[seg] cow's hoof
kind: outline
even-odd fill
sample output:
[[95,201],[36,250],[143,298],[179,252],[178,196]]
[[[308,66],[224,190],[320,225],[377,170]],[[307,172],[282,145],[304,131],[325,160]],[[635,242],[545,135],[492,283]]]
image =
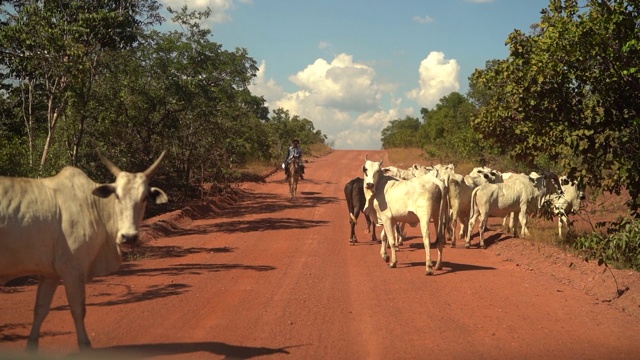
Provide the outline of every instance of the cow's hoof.
[[396,263],[389,263],[389,268],[396,268]]
[[456,243],[454,242],[451,243],[451,248],[455,248],[456,247]]
[[389,260],[389,255],[385,254],[386,255],[382,255],[383,260],[386,262],[390,261]]
[[433,275],[433,270],[432,268],[428,268],[426,271],[426,275],[429,276],[429,275]]
[[470,247],[470,243],[466,243],[465,246],[466,249],[469,249]]

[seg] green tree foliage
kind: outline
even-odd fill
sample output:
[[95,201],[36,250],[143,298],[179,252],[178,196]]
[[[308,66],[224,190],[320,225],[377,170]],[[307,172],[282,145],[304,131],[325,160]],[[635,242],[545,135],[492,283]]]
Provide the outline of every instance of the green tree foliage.
[[[297,136],[306,145],[325,142],[326,136],[314,128],[312,121],[277,110],[271,119],[263,98],[251,94],[249,86],[258,69],[246,49],[224,50],[222,45],[211,41],[211,31],[200,27],[211,11],[189,12],[186,6],[177,11],[168,8],[180,30],[161,32],[149,27],[162,21],[158,14],[158,2],[151,0],[41,2],[14,0],[0,3],[0,174],[20,176],[48,175],[56,172],[64,165],[77,165],[98,181],[109,181],[112,177],[99,163],[94,150],[98,148],[123,169],[142,170],[164,150],[169,152],[157,180],[174,195],[187,194],[203,183],[213,183],[225,186],[236,179],[238,167],[249,161],[266,160],[274,163],[283,156],[283,142]],[[41,163],[34,161],[40,155]]]
[[258,68],[245,49],[223,50],[221,45],[209,39],[210,31],[200,28],[199,22],[209,16],[209,11],[188,13],[186,7],[174,13],[174,21],[182,25],[182,29],[164,33],[152,31],[141,39],[140,44],[128,52],[116,54],[105,79],[99,86],[99,108],[113,108],[110,112],[100,114],[100,126],[93,129],[93,137],[101,141],[110,149],[117,149],[124,161],[153,156],[163,149],[169,149],[173,160],[166,171],[183,186],[198,185],[204,182],[229,182],[234,176],[234,168],[256,154],[263,154],[268,137],[263,122],[267,120],[268,109],[264,105],[264,99],[253,96],[247,88]]
[[290,144],[292,139],[296,138],[300,140],[303,151],[308,145],[315,144],[325,144],[327,137],[320,130],[316,130],[312,122],[306,118],[302,118],[297,115],[291,116],[288,110],[281,108],[274,110],[272,115],[267,125],[267,127],[272,137],[275,147],[272,155],[279,160],[283,159]]
[[[102,0],[80,1],[44,1],[14,0],[0,3],[0,65],[3,81],[14,83],[13,87],[7,90],[9,94],[13,93],[21,100],[20,113],[25,129],[24,133],[29,166],[33,167],[37,147],[41,148],[38,172],[42,173],[55,143],[56,133],[74,98],[78,100],[74,104],[80,106],[80,118],[84,120],[82,109],[89,100],[91,85],[99,70],[96,66],[105,51],[126,48],[134,44],[144,27],[158,21],[158,3],[154,0],[127,0],[115,2]],[[81,141],[76,139],[76,145]]]
[[637,210],[640,203],[640,39],[640,3],[634,1],[612,0],[590,0],[581,8],[576,0],[551,0],[530,35],[515,31],[506,39],[511,51],[509,57],[473,74],[471,80],[483,94],[477,97],[485,104],[473,121],[474,128],[486,139],[490,140],[510,155],[533,166],[545,159],[556,164],[561,171],[571,170],[585,177],[589,184],[618,194],[624,187],[630,191],[630,209]]
[[407,116],[403,119],[392,120],[389,125],[382,130],[381,134],[382,148],[404,148],[419,147],[418,131],[420,128],[421,124],[419,119]]
[[422,109],[423,123],[418,132],[418,136],[421,148],[425,149],[429,153],[441,157],[471,159],[475,157],[479,157],[483,150],[478,144],[477,138],[473,132],[470,125],[471,117],[476,111],[476,107],[464,96],[456,92],[452,93],[442,98],[433,110]]

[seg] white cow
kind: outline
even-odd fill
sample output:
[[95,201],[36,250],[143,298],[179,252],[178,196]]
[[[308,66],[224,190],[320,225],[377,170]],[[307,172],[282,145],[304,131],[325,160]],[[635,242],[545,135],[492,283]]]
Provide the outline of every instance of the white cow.
[[564,194],[554,194],[546,197],[551,201],[551,209],[554,215],[558,217],[558,234],[561,239],[563,237],[562,232],[563,224],[568,230],[569,226],[568,215],[576,212],[580,209],[581,201],[585,199],[585,195],[580,183],[577,181],[566,176],[561,176],[559,179]]
[[[448,194],[450,209],[450,221],[447,228],[451,238],[451,246],[455,248],[457,240],[467,236],[471,205],[471,196],[474,189],[483,184],[493,182],[496,178],[489,173],[473,171],[469,175],[453,174],[449,176],[449,189]],[[456,231],[459,222],[460,226],[460,230]]]
[[[514,176],[507,182],[495,184],[484,184],[473,190],[471,200],[471,207],[469,225],[467,234],[465,247],[470,248],[470,238],[477,219],[480,218],[479,232],[480,236],[480,247],[485,248],[484,239],[484,231],[489,216],[503,217],[513,213],[518,216],[518,219],[521,225],[521,235],[528,236],[529,232],[526,226],[527,218],[527,214],[536,212],[540,206],[542,198],[545,195],[541,189],[546,188],[546,178],[550,179],[559,189],[560,187],[557,175],[551,173],[543,177],[541,188],[534,186],[537,180],[530,177]],[[514,225],[514,236],[517,236],[515,229]]]
[[0,177],[0,276],[6,279],[29,275],[39,275],[33,323],[26,348],[33,351],[37,350],[41,326],[49,311],[54,292],[62,279],[76,329],[79,349],[91,348],[91,344],[84,325],[85,310],[85,283],[97,276],[103,276],[118,270],[122,262],[120,244],[137,242],[147,201],[166,202],[167,197],[163,190],[147,185],[164,157],[164,152],[145,172],[133,173],[122,171],[106,158],[100,155],[101,160],[116,177],[115,182],[108,184],[97,184],[78,168],[66,167],[53,177],[39,179]]
[[[378,162],[369,161],[365,156],[365,164],[363,168],[366,189],[365,194],[369,196],[365,211],[372,213],[381,221],[391,244],[391,259],[388,267],[395,268],[397,263],[395,244],[396,243],[394,227],[399,222],[409,223],[412,227],[420,223],[426,255],[426,274],[430,276],[433,272],[430,250],[430,236],[429,223],[432,218],[436,229],[436,239],[438,251],[438,257],[435,268],[442,269],[442,251],[444,243],[443,225],[440,215],[444,213],[444,184],[438,178],[428,175],[421,176],[404,181],[385,175],[382,170],[382,160]],[[383,238],[380,253],[385,262],[390,260],[386,250],[387,246],[385,238]]]
[[406,180],[408,180],[414,177],[413,170],[412,168],[406,169],[408,170],[397,168],[399,167],[391,166],[387,166],[382,169],[383,173],[386,175],[393,177],[397,179]]
[[[540,192],[540,196],[538,202],[538,209],[543,206],[543,203],[553,194],[562,194],[562,189],[557,176],[554,176],[552,181],[547,181],[549,174],[545,175],[541,175],[536,172],[532,172],[528,175],[523,173],[511,173],[506,179],[503,175],[503,181],[508,182],[514,179],[520,179],[526,181],[528,180],[533,181],[534,185]],[[515,235],[515,214],[511,212],[511,214],[503,218],[503,228],[507,232],[513,231]],[[507,227],[507,220],[509,220],[509,223]]]

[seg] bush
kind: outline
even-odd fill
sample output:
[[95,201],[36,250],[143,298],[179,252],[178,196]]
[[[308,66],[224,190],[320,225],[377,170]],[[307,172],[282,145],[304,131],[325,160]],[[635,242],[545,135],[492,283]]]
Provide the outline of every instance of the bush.
[[[609,223],[607,234],[593,233],[583,235],[577,238],[574,244],[574,248],[580,252],[588,260],[597,260],[599,264],[605,263],[614,264],[618,267],[623,268],[630,268],[640,272],[640,220],[632,217],[620,217],[617,221]],[[603,226],[608,224],[603,223],[598,226]]]

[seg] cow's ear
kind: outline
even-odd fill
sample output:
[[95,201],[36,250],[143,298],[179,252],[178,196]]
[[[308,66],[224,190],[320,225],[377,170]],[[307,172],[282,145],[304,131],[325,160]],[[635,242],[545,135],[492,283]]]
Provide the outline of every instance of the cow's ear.
[[151,187],[150,190],[149,197],[157,204],[161,204],[166,203],[168,202],[168,198],[165,192],[162,190],[156,187]]
[[104,185],[100,185],[93,190],[92,194],[101,198],[106,198],[110,196],[111,194],[115,193],[116,190],[114,186],[109,184],[102,184]]
[[563,177],[561,180],[561,185],[564,185],[565,186],[570,184],[570,180],[566,178]]
[[363,173],[366,175],[367,173],[366,167],[364,165],[362,168]]

